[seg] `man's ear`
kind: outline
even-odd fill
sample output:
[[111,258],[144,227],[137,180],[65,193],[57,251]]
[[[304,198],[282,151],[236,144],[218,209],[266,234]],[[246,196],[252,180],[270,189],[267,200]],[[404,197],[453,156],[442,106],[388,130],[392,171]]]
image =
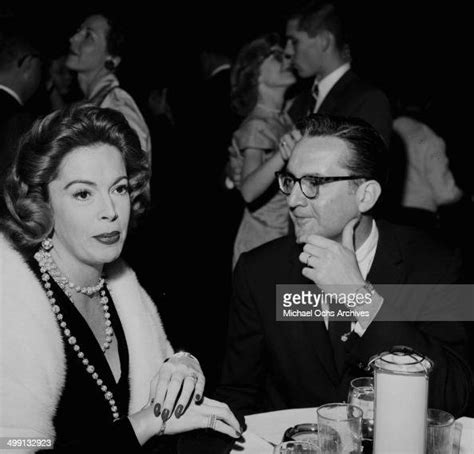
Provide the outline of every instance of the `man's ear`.
[[21,74],[24,79],[29,79],[32,74],[36,73],[36,64],[35,60],[38,56],[29,55],[25,57],[24,57],[19,65],[19,70]]
[[317,34],[320,41],[321,51],[326,52],[333,47],[334,41],[334,37],[332,33],[331,33],[327,30],[323,30]]
[[380,196],[382,191],[380,184],[374,180],[368,180],[359,185],[356,192],[356,196],[359,210],[362,213],[368,212],[369,210],[373,208]]

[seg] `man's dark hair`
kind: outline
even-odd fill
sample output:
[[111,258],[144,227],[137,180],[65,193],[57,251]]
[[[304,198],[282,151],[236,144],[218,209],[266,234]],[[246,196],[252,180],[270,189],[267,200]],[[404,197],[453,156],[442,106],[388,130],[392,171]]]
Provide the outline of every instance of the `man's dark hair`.
[[9,69],[14,64],[21,60],[21,58],[29,54],[38,53],[37,49],[33,45],[27,34],[19,24],[15,23],[4,24],[3,22],[0,22],[0,71]]
[[384,140],[380,134],[368,123],[361,119],[349,117],[340,117],[317,114],[312,114],[301,121],[298,127],[304,137],[322,137],[326,136],[338,138],[344,141],[352,152],[346,161],[341,164],[347,168],[352,175],[361,175],[368,179],[372,179],[378,181],[382,186],[386,183],[387,173],[387,163],[388,151]]
[[336,47],[342,52],[347,43],[347,37],[344,32],[344,28],[340,14],[334,3],[316,0],[312,1],[293,13],[289,17],[290,20],[295,19],[298,21],[298,30],[306,32],[312,38],[322,31],[329,31],[334,37]]

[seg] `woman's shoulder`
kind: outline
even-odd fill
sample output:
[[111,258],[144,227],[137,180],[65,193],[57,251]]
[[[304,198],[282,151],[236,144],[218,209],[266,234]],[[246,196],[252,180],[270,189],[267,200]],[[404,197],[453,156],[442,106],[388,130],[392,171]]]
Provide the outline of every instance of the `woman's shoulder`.
[[10,239],[2,232],[0,232],[0,278],[6,282],[9,277],[13,277],[18,275],[18,270],[20,269],[24,272],[31,271],[27,264],[27,260],[19,251]]
[[234,136],[241,150],[245,148],[253,148],[268,149],[273,147],[274,145],[272,141],[265,133],[271,129],[268,122],[268,119],[257,115],[252,114],[245,119],[237,131],[235,132]]

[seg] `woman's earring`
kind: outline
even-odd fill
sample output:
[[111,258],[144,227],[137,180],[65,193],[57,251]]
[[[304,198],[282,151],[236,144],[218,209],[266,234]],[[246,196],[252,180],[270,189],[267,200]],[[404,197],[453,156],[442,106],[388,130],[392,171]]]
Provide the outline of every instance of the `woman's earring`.
[[52,249],[53,245],[51,238],[48,237],[44,239],[41,244],[43,249],[46,251],[50,251],[48,250]]

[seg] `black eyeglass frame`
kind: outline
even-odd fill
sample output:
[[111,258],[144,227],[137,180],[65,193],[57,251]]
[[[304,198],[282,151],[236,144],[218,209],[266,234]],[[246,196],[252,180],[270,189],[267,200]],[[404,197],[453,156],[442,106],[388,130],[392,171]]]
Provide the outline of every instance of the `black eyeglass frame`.
[[[319,186],[329,183],[339,181],[351,180],[364,179],[368,178],[365,176],[328,176],[306,175],[300,178],[297,178],[289,172],[280,171],[275,173],[280,191],[287,196],[290,195],[294,187],[295,183],[298,183],[301,191],[305,197],[311,200],[316,199],[319,194]],[[310,180],[316,187],[316,194],[313,196],[308,196],[305,192],[301,183],[303,179]],[[280,178],[284,176],[285,177],[290,177],[293,181],[293,185],[290,192],[283,191]]]

